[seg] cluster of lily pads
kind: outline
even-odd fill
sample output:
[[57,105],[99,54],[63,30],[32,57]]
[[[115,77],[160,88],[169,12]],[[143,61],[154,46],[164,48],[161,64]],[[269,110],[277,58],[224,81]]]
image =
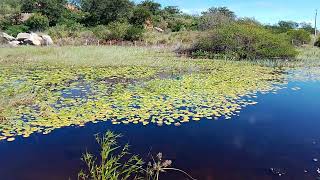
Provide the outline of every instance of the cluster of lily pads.
[[198,121],[202,119],[210,119],[214,120],[220,118],[230,119],[233,115],[238,115],[245,106],[256,104],[255,98],[258,92],[264,93],[277,90],[283,82],[283,75],[272,68],[258,66],[241,63],[228,63],[224,61],[195,61],[197,68],[189,69],[178,69],[152,66],[104,66],[98,67],[82,66],[54,66],[20,67],[10,66],[0,68],[0,140],[14,141],[16,136],[28,137],[34,133],[48,134],[55,129],[70,126],[83,126],[89,122],[96,123],[100,121],[110,121],[114,124],[127,124],[131,123],[145,125],[151,124],[160,125],[173,125],[178,126],[191,121]]
[[320,81],[320,67],[314,66],[315,67],[310,66],[306,66],[306,67],[295,68],[289,69],[288,74],[288,80],[293,81],[298,81],[307,82],[305,81],[312,82],[316,82]]

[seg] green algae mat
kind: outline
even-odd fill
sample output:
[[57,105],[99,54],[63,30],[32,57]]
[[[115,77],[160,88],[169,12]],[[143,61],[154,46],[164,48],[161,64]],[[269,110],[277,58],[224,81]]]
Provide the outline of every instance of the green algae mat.
[[213,61],[209,60],[194,60],[175,57],[165,52],[161,52],[157,50],[113,47],[106,48],[99,47],[67,48],[28,48],[0,50],[0,140],[14,141],[17,136],[28,137],[34,133],[48,134],[55,129],[70,126],[82,126],[90,122],[95,123],[103,121],[109,121],[113,124],[136,124],[161,126],[165,125],[180,126],[192,121],[225,119],[229,119],[238,115],[245,106],[258,104],[255,100],[258,93],[276,92],[285,81],[283,75],[278,69],[260,66],[242,62]]

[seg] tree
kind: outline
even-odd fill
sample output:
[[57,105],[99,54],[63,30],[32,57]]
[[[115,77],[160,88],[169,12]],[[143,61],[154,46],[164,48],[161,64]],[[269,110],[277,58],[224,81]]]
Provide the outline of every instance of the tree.
[[207,11],[203,12],[201,18],[200,17],[199,27],[201,30],[205,30],[220,27],[218,26],[229,24],[234,21],[235,21],[236,17],[235,13],[225,7],[217,7],[219,8],[214,7],[212,8],[211,8]]
[[282,21],[278,22],[278,24],[280,28],[288,30],[293,29],[297,29],[299,27],[299,23],[292,21]]
[[81,0],[80,6],[83,11],[88,13],[88,15],[85,21],[86,25],[95,25],[102,24],[106,25],[110,23],[111,22],[118,21],[122,21],[126,20],[130,18],[133,10],[134,4],[134,3],[128,0]]
[[305,29],[304,30],[309,32],[310,34],[314,34],[314,28],[310,23],[302,22],[303,23],[299,23],[301,24],[299,25],[301,29]]
[[152,13],[147,9],[143,7],[136,7],[133,12],[133,16],[130,19],[130,23],[136,26],[138,26],[143,27],[143,26],[148,19],[151,19],[152,15]]
[[213,8],[209,8],[208,11],[206,11],[202,13],[203,15],[210,14],[219,14],[227,17],[231,19],[235,19],[236,17],[235,13],[227,8],[228,7],[211,7]]
[[169,6],[165,7],[163,11],[166,13],[173,15],[176,14],[180,14],[181,13],[180,9],[176,6]]
[[67,0],[23,0],[21,9],[23,12],[32,13],[40,13],[48,17],[50,26],[55,26],[62,16],[63,12],[66,10],[65,6],[67,2]]
[[241,18],[237,20],[238,23],[243,24],[253,25],[258,26],[262,26],[262,24],[260,22],[253,18],[248,18],[244,17],[246,18]]
[[161,4],[157,3],[152,0],[147,0],[143,1],[139,4],[136,6],[144,8],[154,15],[158,14],[158,13],[161,9]]

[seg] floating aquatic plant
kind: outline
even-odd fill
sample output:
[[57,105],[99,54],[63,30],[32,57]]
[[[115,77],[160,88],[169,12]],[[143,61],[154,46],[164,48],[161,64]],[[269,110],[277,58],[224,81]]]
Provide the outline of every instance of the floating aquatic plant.
[[[72,125],[83,126],[89,122],[110,121],[114,124],[168,125],[180,126],[191,121],[199,121],[203,119],[215,120],[219,118],[230,119],[234,116],[239,114],[245,106],[258,104],[255,100],[258,93],[276,92],[285,81],[283,75],[273,68],[259,66],[247,63],[219,61],[197,60],[191,63],[182,59],[163,60],[164,65],[156,65],[151,63],[136,65],[80,65],[35,63],[24,66],[11,64],[0,68],[0,140],[13,141],[16,136],[28,137],[35,132],[47,134],[55,129]],[[158,58],[158,54],[153,57]]]

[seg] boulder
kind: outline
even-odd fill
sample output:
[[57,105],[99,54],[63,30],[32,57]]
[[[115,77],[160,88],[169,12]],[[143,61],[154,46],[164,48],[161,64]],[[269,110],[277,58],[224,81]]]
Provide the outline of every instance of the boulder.
[[52,38],[48,35],[41,35],[41,37],[43,40],[43,44],[41,45],[50,46],[48,45],[53,45],[54,44]]
[[157,31],[162,33],[163,31],[164,33],[164,30],[158,27],[153,28]]
[[0,32],[0,37],[5,40],[8,41],[14,41],[15,39],[15,38],[3,32],[1,34]]
[[16,39],[19,41],[23,41],[23,44],[28,45],[32,45],[39,46],[43,44],[43,40],[40,36],[35,33],[19,33]]
[[31,34],[27,33],[19,33],[16,38],[18,41],[24,41],[26,39],[31,39]]
[[19,44],[20,46],[20,41],[13,40],[15,41],[10,41],[9,44],[11,47],[18,47]]
[[31,33],[32,40],[31,38],[31,40],[33,45],[40,46],[43,44],[44,40],[42,39],[43,38],[38,35],[39,34],[34,33]]

